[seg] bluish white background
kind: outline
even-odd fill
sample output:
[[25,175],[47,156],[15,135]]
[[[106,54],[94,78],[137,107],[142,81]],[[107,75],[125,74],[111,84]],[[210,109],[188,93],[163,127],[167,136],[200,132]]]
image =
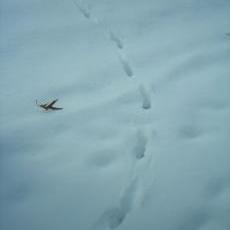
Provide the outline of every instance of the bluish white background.
[[[230,84],[230,1],[226,0],[88,0],[82,1],[64,0],[1,0],[0,5],[0,101],[1,105],[0,118],[0,229],[5,230],[111,230],[230,230]],[[56,103],[65,110],[54,112],[42,112],[35,104],[36,98],[42,103],[56,98],[60,100]]]

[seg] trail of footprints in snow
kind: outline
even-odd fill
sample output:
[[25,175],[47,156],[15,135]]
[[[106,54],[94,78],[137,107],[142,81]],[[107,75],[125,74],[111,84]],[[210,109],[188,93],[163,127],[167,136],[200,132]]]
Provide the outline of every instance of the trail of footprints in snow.
[[[83,6],[83,4],[73,0],[74,4],[85,18],[92,21],[93,23],[102,25],[107,34],[109,39],[114,43],[119,50],[120,50],[124,49],[124,45],[122,40],[110,29],[108,29],[104,22],[100,20],[96,17],[93,18],[91,15],[90,10],[88,6]],[[129,63],[128,59],[123,56],[125,55],[119,55],[119,60],[123,69],[125,73],[128,77],[132,77],[134,74],[130,64]]]
[[[122,224],[129,212],[133,209],[138,205],[140,201],[140,197],[138,197],[138,190],[140,190],[138,184],[141,177],[138,172],[135,163],[132,169],[131,167],[132,172],[127,184],[125,185],[124,190],[120,197],[117,205],[113,207],[106,209],[98,219],[95,224],[92,228],[92,230],[113,230],[117,228]],[[138,130],[136,134],[135,140],[135,144],[131,152],[133,157],[135,158],[137,162],[141,159],[145,157],[147,141],[147,138],[142,130]],[[150,161],[148,158],[146,162]],[[146,165],[144,164],[144,170]]]
[[[138,179],[139,181],[138,175],[136,175],[136,163],[133,167],[133,174],[125,187],[124,191],[121,196],[117,206],[110,208],[104,212],[101,216],[96,222],[92,229],[95,230],[111,230],[115,229],[121,225],[125,219],[127,215],[135,205],[136,199]],[[92,18],[89,7],[85,7],[77,1],[73,0],[74,3],[85,18],[93,21],[93,23],[104,25],[103,26],[109,38],[116,46],[120,51],[124,49],[124,45],[121,39],[111,30],[106,28],[105,24],[97,18]],[[138,161],[145,157],[147,141],[147,138],[142,130],[138,130],[136,134],[136,138],[134,146],[132,150],[134,158]],[[142,109],[147,110],[151,108],[151,103],[150,96],[144,86],[140,84],[139,88],[139,92],[141,96],[142,100]],[[128,60],[123,53],[120,52],[119,60],[123,69],[125,73],[128,77],[133,77],[134,73],[130,65]]]
[[[119,55],[119,60],[123,69],[124,73],[129,77],[133,77],[134,75],[133,69],[132,68],[123,50],[123,52],[120,51],[124,49],[124,45],[121,39],[110,29],[108,29],[104,22],[100,20],[96,17],[93,18],[91,15],[89,6],[83,6],[83,4],[78,2],[75,0],[73,0],[73,1],[75,5],[81,13],[86,19],[90,20],[94,23],[102,25],[103,28],[105,29],[106,33],[111,41],[115,43],[116,47],[120,50]],[[150,109],[151,107],[151,102],[149,94],[147,92],[146,88],[142,85],[140,86],[139,87],[139,91],[141,95],[142,101],[142,108],[146,110]]]
[[[123,193],[122,193],[118,203],[116,206],[109,208],[103,212],[101,216],[98,219],[92,229],[93,230],[112,230],[118,228],[123,222],[130,211],[137,206],[140,201],[138,194],[139,187],[138,185],[140,178],[140,176],[137,171],[137,169],[134,165],[134,168],[132,168],[132,172],[130,178],[128,182],[125,186]],[[136,134],[134,147],[132,150],[133,157],[138,161],[143,158],[145,157],[147,138],[142,130],[138,130]],[[144,167],[146,166],[145,164]]]

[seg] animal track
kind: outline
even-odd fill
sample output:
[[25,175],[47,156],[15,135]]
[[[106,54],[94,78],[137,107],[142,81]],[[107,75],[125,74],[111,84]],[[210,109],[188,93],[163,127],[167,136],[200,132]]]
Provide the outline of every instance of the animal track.
[[124,71],[128,77],[132,77],[133,75],[133,71],[130,65],[126,59],[124,57],[120,56],[119,55],[119,59],[122,65]]
[[123,43],[118,36],[111,31],[109,31],[109,35],[112,42],[113,41],[119,49],[123,49]]
[[148,110],[146,109],[150,109],[151,108],[151,104],[150,97],[147,92],[145,88],[143,88],[145,87],[141,85],[139,88],[140,94],[141,92],[142,100],[142,108]]
[[147,140],[147,139],[143,133],[143,132],[139,130],[137,133],[136,138],[136,143],[134,148],[133,151],[136,158],[139,159],[143,158],[145,155]]
[[[73,0],[73,2],[75,5],[85,18],[90,19],[93,23],[98,24],[99,24],[104,27],[105,32],[109,34],[109,39],[116,44],[117,48],[119,49],[123,49],[124,46],[123,43],[119,37],[110,29],[108,29],[105,23],[97,18],[96,17],[91,19],[91,14],[90,15],[89,7],[83,7],[82,4],[78,3],[77,1]],[[127,59],[120,55],[119,58],[120,61],[123,69],[126,74],[128,77],[132,77],[134,75],[133,72],[133,71]]]
[[[92,229],[95,230],[113,230],[119,227],[124,221],[127,215],[137,203],[135,202],[139,200],[138,191],[142,191],[137,188],[137,183],[141,177],[140,172],[142,172],[138,170],[139,166],[147,167],[146,162],[148,162],[148,158],[146,161],[141,161],[143,164],[133,164],[131,171],[131,177],[127,183],[123,193],[119,200],[118,205],[108,209],[102,214],[96,222]],[[117,49],[121,50],[125,47],[122,41],[111,29],[107,27],[103,20],[99,20],[98,18],[94,17],[92,19],[89,9],[82,7],[80,3],[75,2],[75,4],[85,18],[89,19],[95,24],[99,25],[103,27],[104,31],[110,40],[112,42],[116,45]],[[140,129],[136,134],[134,148],[133,146],[132,153],[137,160],[144,158],[146,152],[147,138]],[[123,70],[128,77],[133,77],[134,73],[129,61],[130,60],[126,58],[124,50],[123,52],[119,52],[119,60],[123,69]],[[151,103],[150,96],[143,85],[139,86],[139,91],[141,95],[142,101],[142,108],[146,110],[151,109]],[[104,154],[101,155],[93,160],[94,164],[100,166],[105,166],[111,162],[111,158]]]
[[76,1],[74,0],[73,1],[73,2],[75,5],[79,10],[85,18],[89,19],[91,16],[89,9],[89,7],[84,7]]
[[[119,227],[124,221],[128,213],[134,208],[137,203],[138,205],[138,200],[140,200],[138,196],[138,189],[137,184],[138,186],[140,176],[136,167],[135,165],[132,171],[131,177],[120,199],[118,205],[108,209],[101,216],[96,222],[92,229],[95,230],[113,230]],[[140,130],[138,130],[136,136],[136,143],[134,147],[133,152],[136,158],[139,159],[143,158],[145,154],[146,149],[147,139],[143,132]]]

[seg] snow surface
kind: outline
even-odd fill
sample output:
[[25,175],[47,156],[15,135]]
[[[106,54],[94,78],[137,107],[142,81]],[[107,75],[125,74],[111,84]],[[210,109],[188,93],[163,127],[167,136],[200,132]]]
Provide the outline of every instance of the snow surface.
[[[230,224],[230,67],[230,0],[83,0],[1,0],[0,41],[1,85],[0,83],[1,117],[0,139],[1,145],[0,188],[0,230],[111,230],[230,230]],[[54,112],[42,112],[35,104],[35,99],[45,102],[59,97],[58,105],[65,110]]]

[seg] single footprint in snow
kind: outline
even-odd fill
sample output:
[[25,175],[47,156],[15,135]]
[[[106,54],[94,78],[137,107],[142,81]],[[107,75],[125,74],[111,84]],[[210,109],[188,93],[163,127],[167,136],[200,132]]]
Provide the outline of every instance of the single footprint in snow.
[[147,140],[146,136],[144,134],[141,130],[139,130],[136,135],[136,143],[134,147],[133,152],[136,158],[139,159],[143,158],[145,155]]
[[111,31],[109,31],[109,35],[112,42],[113,41],[119,49],[123,49],[123,43],[119,37]]
[[128,77],[132,77],[134,75],[133,72],[133,71],[129,63],[128,62],[123,56],[119,55],[119,59],[123,68],[124,71]]
[[77,2],[78,1],[73,0],[73,2],[75,5],[83,15],[85,18],[89,19],[91,15],[90,12],[89,6],[85,7],[81,6],[83,5]]
[[145,88],[142,84],[139,88],[140,93],[142,97],[142,108],[147,110],[148,109],[152,108],[151,107],[151,102],[150,97]]

